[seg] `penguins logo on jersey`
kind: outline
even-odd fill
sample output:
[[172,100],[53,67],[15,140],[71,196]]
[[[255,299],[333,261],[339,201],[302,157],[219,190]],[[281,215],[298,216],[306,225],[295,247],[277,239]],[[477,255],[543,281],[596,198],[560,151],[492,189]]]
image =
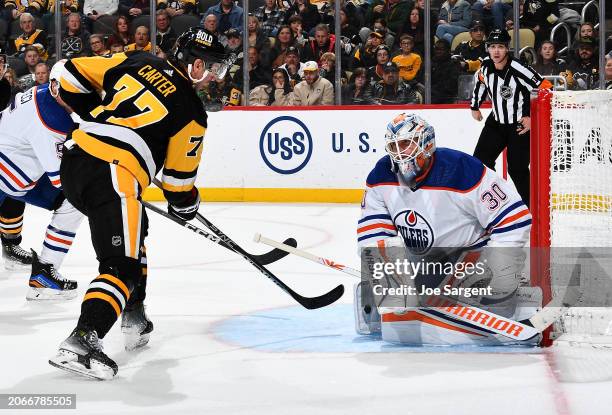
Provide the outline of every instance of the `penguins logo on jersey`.
[[424,217],[414,210],[405,210],[396,215],[393,221],[399,234],[401,235],[407,248],[411,253],[419,255],[427,253],[433,245],[434,239],[434,234],[431,225],[426,221]]

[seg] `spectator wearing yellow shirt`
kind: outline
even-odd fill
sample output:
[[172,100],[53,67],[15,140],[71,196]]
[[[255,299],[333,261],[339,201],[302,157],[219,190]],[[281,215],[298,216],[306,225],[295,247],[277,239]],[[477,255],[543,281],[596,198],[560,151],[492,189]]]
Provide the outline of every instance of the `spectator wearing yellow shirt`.
[[395,56],[391,61],[396,64],[399,69],[400,78],[405,81],[410,81],[416,78],[422,65],[422,57],[416,53],[412,52],[414,45],[414,39],[411,35],[405,34],[400,37],[400,45],[401,51],[399,55]]

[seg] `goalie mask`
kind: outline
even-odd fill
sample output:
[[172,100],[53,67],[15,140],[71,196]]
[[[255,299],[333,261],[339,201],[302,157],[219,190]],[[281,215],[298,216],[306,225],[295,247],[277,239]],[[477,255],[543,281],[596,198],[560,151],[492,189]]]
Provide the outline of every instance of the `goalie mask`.
[[[174,59],[181,62],[186,66],[189,77],[194,83],[202,82],[210,73],[218,79],[223,79],[233,64],[236,59],[236,54],[226,54],[223,46],[219,41],[216,35],[202,28],[196,27],[191,27],[178,37],[172,53]],[[204,63],[205,68],[203,76],[199,79],[194,79],[191,74],[193,62],[197,59],[201,59]]]
[[385,149],[401,174],[407,183],[412,183],[417,176],[421,173],[427,161],[433,154],[435,150],[435,133],[433,127],[420,117],[416,115],[402,113],[394,118],[387,126],[387,131],[385,137]]

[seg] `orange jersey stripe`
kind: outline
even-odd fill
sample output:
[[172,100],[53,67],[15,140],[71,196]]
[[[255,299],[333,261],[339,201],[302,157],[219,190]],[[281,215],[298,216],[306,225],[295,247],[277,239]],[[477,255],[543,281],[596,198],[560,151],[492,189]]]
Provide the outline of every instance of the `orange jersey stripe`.
[[399,186],[399,183],[395,182],[382,182],[384,183],[370,184],[366,184],[367,187],[370,188],[381,186],[386,186],[384,185],[393,186]]
[[394,225],[386,224],[378,223],[380,224],[375,224],[369,225],[359,228],[358,228],[357,232],[359,233],[378,228],[390,229],[395,231],[396,229]]
[[46,234],[46,238],[50,239],[57,242],[63,243],[67,245],[71,245],[72,243],[72,241],[67,240],[63,239],[53,236],[48,233]]
[[529,210],[528,209],[524,209],[524,210],[517,213],[505,219],[497,225],[496,224],[495,228],[498,228],[507,224],[515,220],[525,216],[529,214]]
[[16,184],[22,188],[28,187],[27,186],[27,184],[25,184],[20,180],[9,170],[2,164],[0,164],[0,170],[4,171]]

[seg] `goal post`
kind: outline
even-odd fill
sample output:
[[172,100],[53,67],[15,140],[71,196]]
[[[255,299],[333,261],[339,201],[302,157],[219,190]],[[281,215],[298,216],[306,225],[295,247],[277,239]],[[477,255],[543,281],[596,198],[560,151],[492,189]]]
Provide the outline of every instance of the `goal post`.
[[562,259],[580,251],[587,259],[580,265],[580,290],[586,293],[584,304],[571,310],[553,329],[545,334],[542,345],[550,346],[553,338],[566,335],[589,342],[612,342],[612,268],[606,252],[612,253],[612,91],[557,91],[541,90],[531,104],[532,127],[531,142],[531,212],[533,217],[531,236],[532,253],[530,262],[532,283],[542,288],[544,305],[563,290],[569,275],[563,275]]

